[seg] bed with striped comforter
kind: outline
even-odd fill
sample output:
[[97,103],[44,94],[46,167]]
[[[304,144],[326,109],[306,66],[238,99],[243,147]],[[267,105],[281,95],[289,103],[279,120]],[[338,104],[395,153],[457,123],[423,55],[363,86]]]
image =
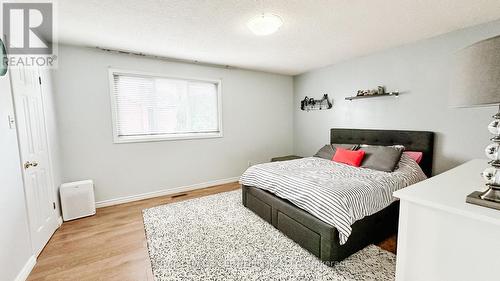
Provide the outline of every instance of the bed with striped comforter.
[[345,244],[352,230],[351,225],[356,221],[382,210],[396,200],[392,195],[392,192],[426,179],[425,175],[416,162],[403,154],[396,170],[391,173],[349,166],[320,158],[312,157],[289,161],[266,163],[253,166],[247,169],[240,179],[242,185],[251,186],[266,190],[290,202],[336,228],[339,232],[340,244]]

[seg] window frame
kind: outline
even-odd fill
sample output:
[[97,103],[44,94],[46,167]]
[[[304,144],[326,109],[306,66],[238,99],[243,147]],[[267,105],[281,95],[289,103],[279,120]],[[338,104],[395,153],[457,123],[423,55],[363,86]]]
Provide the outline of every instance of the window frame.
[[[128,70],[110,67],[108,70],[109,90],[111,106],[113,141],[115,144],[126,143],[152,142],[165,141],[198,139],[223,138],[222,101],[222,79],[213,79],[189,77],[177,76],[156,73]],[[117,104],[113,90],[114,88],[114,75],[117,74],[144,77],[151,77],[171,79],[176,79],[197,82],[206,82],[215,84],[217,88],[217,104],[218,132],[181,133],[158,134],[154,135],[126,136],[122,136],[118,135],[118,125],[117,127],[118,115]]]

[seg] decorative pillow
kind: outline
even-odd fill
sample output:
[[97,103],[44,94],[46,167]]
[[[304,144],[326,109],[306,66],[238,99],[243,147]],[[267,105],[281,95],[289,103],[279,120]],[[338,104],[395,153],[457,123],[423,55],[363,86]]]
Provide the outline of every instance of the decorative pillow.
[[376,170],[387,172],[393,172],[397,165],[400,160],[404,147],[402,146],[382,146],[362,145],[360,149],[365,151],[366,155],[361,166],[361,167]]
[[354,151],[345,149],[340,147],[338,147],[332,159],[332,161],[341,163],[346,164],[352,166],[359,167],[365,155],[365,151],[361,150]]
[[360,146],[356,144],[330,144],[322,147],[313,157],[317,157],[329,160],[333,160],[332,159],[335,153],[337,147],[340,147],[349,150],[355,150]]
[[421,161],[423,156],[423,152],[413,151],[404,151],[403,153],[414,160],[419,164]]

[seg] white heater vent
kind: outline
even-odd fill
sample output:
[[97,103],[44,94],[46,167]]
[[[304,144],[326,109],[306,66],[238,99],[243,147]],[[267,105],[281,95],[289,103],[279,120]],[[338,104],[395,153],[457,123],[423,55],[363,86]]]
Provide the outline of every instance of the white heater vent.
[[63,217],[63,221],[67,221],[92,215],[96,213],[94,193],[94,186],[92,180],[85,180],[83,181],[65,183],[61,185],[60,189],[61,205]]

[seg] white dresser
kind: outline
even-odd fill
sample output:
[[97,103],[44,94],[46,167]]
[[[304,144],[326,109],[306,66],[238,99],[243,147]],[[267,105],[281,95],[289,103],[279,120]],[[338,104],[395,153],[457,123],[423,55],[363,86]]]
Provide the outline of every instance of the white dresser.
[[471,161],[427,180],[395,192],[394,196],[401,199],[399,225],[396,276],[396,281],[410,281],[414,280],[433,281],[455,281],[462,280],[467,281],[500,280],[500,211],[465,203],[466,196],[474,191],[485,190],[484,182],[480,174],[488,165],[485,158]]

